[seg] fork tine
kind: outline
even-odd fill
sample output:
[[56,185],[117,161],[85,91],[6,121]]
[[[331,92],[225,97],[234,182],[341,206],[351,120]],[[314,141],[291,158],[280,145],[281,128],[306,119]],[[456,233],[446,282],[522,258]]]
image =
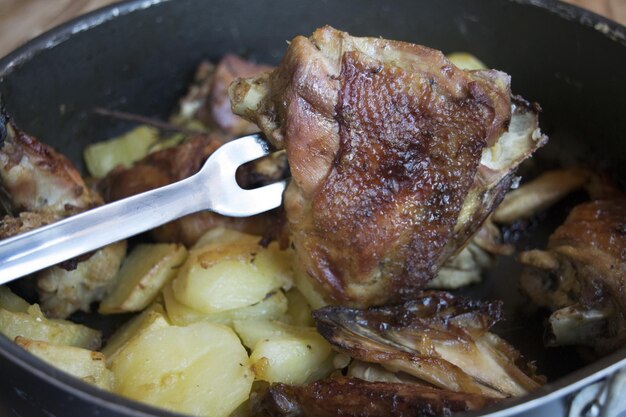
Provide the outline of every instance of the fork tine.
[[233,140],[221,146],[211,154],[207,162],[215,161],[237,167],[245,163],[258,159],[271,153],[268,144],[260,133],[256,133]]
[[236,182],[236,171],[242,164],[258,159],[271,153],[268,145],[260,134],[253,134],[227,143],[214,152],[207,161],[202,171],[202,175],[208,182],[210,209],[220,214],[235,217],[244,217],[263,212],[280,206],[282,199],[282,194],[287,184],[285,180],[255,189],[251,190],[242,189]]
[[287,184],[286,180],[250,190],[241,189],[235,182],[235,186],[239,189],[230,188],[227,197],[222,196],[215,200],[212,210],[220,214],[233,217],[245,217],[264,212],[280,206],[282,201],[282,196]]

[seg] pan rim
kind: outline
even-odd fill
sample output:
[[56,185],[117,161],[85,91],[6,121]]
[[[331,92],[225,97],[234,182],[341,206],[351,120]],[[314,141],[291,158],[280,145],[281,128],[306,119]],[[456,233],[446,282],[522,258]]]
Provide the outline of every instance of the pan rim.
[[[49,30],[20,46],[5,56],[0,58],[0,82],[16,68],[22,65],[41,52],[54,47],[80,33],[94,28],[110,20],[172,0],[126,0],[96,10],[73,19]],[[626,27],[617,22],[599,15],[593,12],[559,0],[506,0],[510,2],[543,9],[563,19],[596,29],[604,36],[613,41],[626,45]]]
[[[81,381],[53,367],[16,345],[6,337],[0,335],[0,356],[20,367],[25,371],[75,396],[86,400],[94,405],[110,411],[134,417],[155,416],[174,417],[183,415],[149,406],[97,388]],[[0,59],[0,82],[14,70],[27,63],[41,52],[51,49],[70,39],[109,21],[171,0],[128,0],[104,7],[71,20],[50,30],[27,42]],[[464,414],[470,416],[504,417],[539,407],[553,401],[557,400],[609,375],[626,366],[626,347],[614,353],[549,383],[537,391],[521,397],[504,401],[495,407],[483,411]],[[542,9],[563,19],[592,28],[612,41],[626,46],[626,27],[616,22],[582,8],[556,0],[507,0],[510,2]]]

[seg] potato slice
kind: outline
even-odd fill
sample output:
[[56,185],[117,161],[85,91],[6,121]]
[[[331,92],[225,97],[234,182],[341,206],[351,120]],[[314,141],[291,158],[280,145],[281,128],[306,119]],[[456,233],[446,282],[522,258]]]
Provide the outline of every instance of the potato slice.
[[70,322],[65,320],[53,319],[47,319],[43,314],[37,304],[29,307],[26,312],[14,312],[0,308],[0,332],[12,340],[19,336],[35,340],[44,341],[55,344],[81,347],[86,349],[95,350],[99,348],[101,343],[101,333],[88,327]]
[[312,310],[303,294],[295,287],[285,293],[288,303],[288,308],[286,314],[279,320],[289,324],[303,326],[314,326],[314,321],[312,315]]
[[[249,239],[251,235],[232,229],[221,227],[217,227],[207,231],[197,240],[192,249],[198,249],[211,244],[225,245],[236,241]],[[261,237],[255,236],[257,242],[260,241]]]
[[0,286],[0,308],[13,312],[26,312],[30,305],[27,301],[16,295],[6,286]]
[[259,302],[269,293],[283,286],[290,286],[292,278],[291,261],[285,250],[281,251],[275,242],[267,247],[259,245],[260,237],[241,233],[236,240],[209,243],[197,249],[191,250],[185,263],[174,280],[172,286],[176,299],[186,305],[204,313],[216,313],[249,306]]
[[330,372],[332,368],[331,348],[328,342],[312,327],[293,326],[274,321],[249,320],[233,322],[235,329],[246,346],[252,349],[250,359],[256,378],[273,383],[302,384],[323,376],[319,369]]
[[466,52],[455,52],[447,55],[447,58],[456,66],[462,69],[469,70],[475,70],[488,69],[483,62],[473,55]]
[[113,374],[105,367],[105,355],[99,352],[71,346],[64,346],[52,344],[45,342],[32,340],[19,336],[14,341],[19,345],[44,361],[77,378],[106,390],[111,390],[113,387]]
[[102,351],[107,358],[107,365],[110,365],[112,361],[122,348],[128,344],[133,339],[145,332],[167,327],[170,325],[162,305],[155,303],[140,314],[132,318],[121,327],[110,337]]
[[99,178],[103,177],[111,170],[119,165],[126,167],[130,167],[132,163],[146,156],[151,146],[159,140],[159,132],[156,128],[145,125],[141,125],[120,136],[108,140],[95,143],[86,147],[84,151],[84,158],[88,172],[94,177]]
[[[324,299],[320,292],[316,290],[303,267],[302,263],[295,260],[293,260],[294,272],[294,282],[295,286],[305,298],[312,309],[318,309],[327,305],[328,304]],[[291,257],[295,257],[294,252]]]
[[176,325],[182,326],[201,321],[207,321],[231,326],[234,320],[260,319],[273,320],[283,316],[287,311],[288,302],[286,297],[281,290],[277,290],[269,294],[261,301],[252,305],[232,310],[229,310],[217,313],[204,313],[187,306],[180,302],[174,297],[173,290],[170,285],[166,285],[163,290],[163,296],[167,315],[171,322]]
[[116,283],[112,291],[100,304],[99,313],[105,314],[141,311],[153,301],[163,286],[174,277],[187,256],[187,249],[181,244],[139,244],[125,260],[116,277]]
[[248,398],[254,378],[250,369],[247,352],[234,332],[228,327],[201,321],[185,327],[172,326],[143,333],[135,338],[117,354],[111,366],[115,379],[115,392],[124,396],[177,412],[198,415],[221,417],[227,416]]

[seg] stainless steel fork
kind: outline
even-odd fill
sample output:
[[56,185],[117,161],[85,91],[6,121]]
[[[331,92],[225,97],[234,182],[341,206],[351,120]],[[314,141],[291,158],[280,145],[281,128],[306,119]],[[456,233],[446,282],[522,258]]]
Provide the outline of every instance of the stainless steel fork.
[[260,158],[271,153],[261,134],[253,134],[229,142],[219,148],[211,155],[198,173],[184,180],[84,212],[32,231],[10,238],[0,242],[0,285],[20,277],[156,227],[189,214],[204,210],[210,210],[227,216],[243,217],[261,213],[280,206],[282,202],[282,194],[286,185],[286,180],[251,190],[242,189],[236,182],[235,175],[237,168],[244,163]]

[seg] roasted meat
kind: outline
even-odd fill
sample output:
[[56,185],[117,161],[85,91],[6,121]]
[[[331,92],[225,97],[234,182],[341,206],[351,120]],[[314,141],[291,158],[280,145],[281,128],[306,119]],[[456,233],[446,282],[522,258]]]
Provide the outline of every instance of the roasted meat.
[[258,130],[255,125],[236,115],[231,111],[230,100],[228,94],[228,88],[232,81],[239,77],[248,77],[272,70],[270,66],[247,61],[235,55],[226,55],[215,65],[208,62],[202,62],[197,68],[194,80],[187,93],[181,100],[178,114],[174,117],[176,122],[183,122],[187,120],[197,120],[209,128],[224,133],[219,137],[223,140],[228,140],[232,137],[254,132]]
[[[0,150],[0,180],[10,199],[12,213],[5,215],[0,224],[0,238],[5,238],[28,231],[102,204],[102,198],[95,192],[88,188],[77,170],[68,159],[50,147],[21,131],[12,123],[8,121],[6,134]],[[42,310],[49,316],[64,318],[78,309],[87,310],[92,302],[101,300],[109,289],[125,254],[126,244],[124,240],[101,249],[91,256],[80,259],[80,262],[66,262],[60,265],[46,269],[36,274],[36,287],[40,297]]]
[[328,302],[356,306],[378,305],[412,298],[435,276],[443,264],[462,249],[508,190],[516,167],[546,140],[537,129],[536,110],[522,100],[511,98],[508,75],[497,71],[465,71],[457,68],[439,52],[422,46],[374,38],[356,38],[327,26],[318,30],[309,38],[300,36],[293,39],[279,67],[271,73],[234,82],[230,91],[234,112],[257,124],[277,147],[286,149],[292,176],[284,200],[292,243],[307,275]]
[[448,293],[432,291],[423,293],[414,300],[397,306],[360,309],[332,306],[322,308],[313,313],[319,332],[338,350],[360,361],[379,364],[389,371],[408,374],[434,386],[456,392],[479,394],[495,398],[523,395],[537,388],[544,382],[544,378],[536,375],[534,367],[526,362],[514,348],[489,330],[501,317],[501,305],[495,302],[470,301],[455,297]]
[[[12,209],[15,213],[37,213],[52,220],[59,219],[67,216],[96,206],[102,203],[100,196],[89,189],[85,184],[79,173],[68,159],[47,145],[19,130],[12,122],[7,121],[7,131],[0,150],[0,176],[3,187],[10,197]],[[8,237],[12,231],[4,231],[2,237]],[[28,230],[13,229],[14,232],[24,232]],[[45,220],[39,223],[46,224]]]
[[502,202],[485,222],[464,249],[456,256],[448,260],[441,269],[436,277],[428,283],[427,288],[444,289],[453,289],[481,281],[482,273],[493,265],[497,255],[512,255],[514,251],[514,246],[504,243],[499,225],[510,225],[516,222],[526,220],[542,212],[564,198],[569,194],[582,188],[593,198],[597,198],[607,194],[609,188],[604,180],[595,172],[578,167],[570,167],[545,172],[518,188],[507,193]]
[[273,385],[261,401],[261,415],[273,416],[306,417],[333,417],[337,416],[382,417],[431,417],[448,416],[455,412],[481,409],[494,402],[494,400],[481,395],[452,392],[439,389],[410,384],[377,382],[370,382],[355,378],[337,377],[318,381],[302,386],[292,386],[281,384]]
[[626,196],[614,196],[613,198],[596,200],[578,205],[571,212],[565,221],[550,237],[546,250],[531,250],[520,254],[519,261],[527,266],[521,278],[521,286],[534,302],[553,311],[549,321],[553,336],[552,344],[563,345],[585,345],[593,347],[598,354],[604,354],[617,349],[626,343]]

